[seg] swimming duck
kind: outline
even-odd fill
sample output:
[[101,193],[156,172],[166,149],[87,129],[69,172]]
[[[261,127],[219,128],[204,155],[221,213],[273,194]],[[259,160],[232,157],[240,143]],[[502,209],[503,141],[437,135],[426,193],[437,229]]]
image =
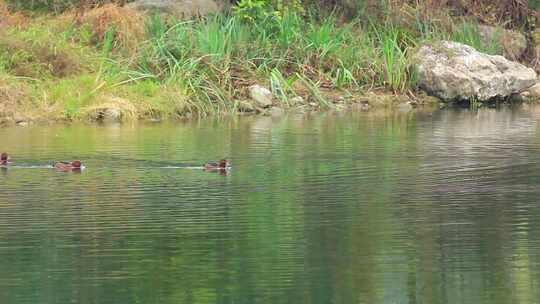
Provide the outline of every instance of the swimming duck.
[[81,170],[82,168],[82,164],[80,160],[75,160],[68,162],[62,161],[54,163],[54,167],[56,170],[65,172],[77,170]]
[[204,169],[205,170],[224,170],[228,167],[228,163],[226,159],[222,159],[217,162],[209,162],[203,165]]
[[0,154],[0,165],[8,165],[9,159],[10,159],[7,153],[6,154],[5,152]]

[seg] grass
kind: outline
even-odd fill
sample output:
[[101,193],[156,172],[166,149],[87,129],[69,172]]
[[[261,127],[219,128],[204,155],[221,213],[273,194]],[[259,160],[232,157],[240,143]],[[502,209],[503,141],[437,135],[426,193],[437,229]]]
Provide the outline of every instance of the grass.
[[[321,108],[332,108],[335,95],[355,95],[377,87],[399,94],[415,89],[415,77],[408,60],[410,53],[423,42],[444,39],[454,39],[491,53],[500,53],[495,44],[482,41],[477,28],[471,23],[455,23],[451,31],[445,31],[416,15],[410,27],[400,25],[387,20],[367,22],[356,20],[344,23],[334,16],[301,16],[293,13],[253,24],[227,14],[189,21],[177,20],[156,15],[144,17],[126,8],[109,5],[83,13],[31,18],[26,24],[7,27],[8,35],[0,35],[0,77],[19,77],[17,89],[24,88],[25,100],[47,110],[42,112],[59,119],[87,119],[104,107],[118,107],[124,113],[123,117],[142,118],[146,117],[161,118],[195,115],[203,116],[218,113],[234,113],[237,109],[237,100],[247,100],[247,86],[256,83],[268,85],[282,107],[289,107],[291,98],[301,96],[305,102],[315,103]],[[35,71],[29,75],[23,71]]]
[[499,35],[496,35],[489,40],[483,39],[479,32],[478,25],[474,23],[468,22],[463,22],[456,26],[454,31],[451,36],[451,40],[463,43],[469,45],[482,52],[493,55],[502,53],[502,48],[499,42]]

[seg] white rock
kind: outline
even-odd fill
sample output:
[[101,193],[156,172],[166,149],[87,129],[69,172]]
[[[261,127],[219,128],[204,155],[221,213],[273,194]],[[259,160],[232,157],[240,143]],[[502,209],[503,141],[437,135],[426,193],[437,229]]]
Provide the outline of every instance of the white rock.
[[253,85],[249,87],[250,96],[257,104],[259,106],[263,108],[266,108],[271,106],[273,102],[273,96],[271,91],[266,88],[259,85]]
[[108,108],[103,110],[103,121],[112,122],[117,122],[121,121],[121,118],[122,114],[120,110],[115,108]]
[[414,60],[417,70],[417,77],[419,86],[431,94],[440,98],[445,101],[475,99],[479,101],[485,101],[497,97],[505,97],[518,92],[533,85],[536,81],[536,74],[534,70],[519,63],[510,61],[501,56],[493,56],[481,53],[469,46],[459,43],[445,41],[435,45],[421,47],[415,55]]
[[304,98],[300,96],[295,96],[297,97],[294,97],[290,99],[290,103],[293,105],[300,105],[304,104]]

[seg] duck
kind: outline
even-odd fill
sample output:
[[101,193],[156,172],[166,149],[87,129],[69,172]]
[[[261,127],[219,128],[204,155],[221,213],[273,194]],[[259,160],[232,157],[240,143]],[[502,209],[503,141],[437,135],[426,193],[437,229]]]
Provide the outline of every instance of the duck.
[[222,159],[217,162],[209,162],[203,165],[204,170],[223,170],[227,169],[228,165],[229,165],[227,160],[226,159]]
[[10,158],[8,154],[4,152],[0,154],[0,165],[4,166],[7,165],[8,165]]
[[55,162],[54,164],[54,168],[58,171],[66,172],[70,171],[81,170],[82,168],[82,164],[80,160],[74,160],[69,162],[63,161]]

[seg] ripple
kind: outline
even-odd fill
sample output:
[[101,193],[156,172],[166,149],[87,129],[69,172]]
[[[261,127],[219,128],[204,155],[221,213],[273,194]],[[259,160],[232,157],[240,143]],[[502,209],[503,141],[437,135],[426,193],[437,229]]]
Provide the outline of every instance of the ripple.
[[[333,303],[511,303],[540,297],[537,290],[531,287],[540,275],[540,268],[533,258],[540,245],[540,214],[537,207],[540,194],[540,143],[536,113],[487,110],[478,111],[439,111],[428,117],[372,117],[356,113],[302,117],[243,119],[217,123],[211,119],[194,123],[104,127],[81,125],[2,129],[3,147],[13,156],[13,164],[0,172],[0,241],[0,303],[65,303],[74,302],[119,303],[183,303],[214,302],[285,303],[300,302]],[[79,174],[55,172],[49,164],[52,160],[80,158],[88,168]],[[226,175],[202,170],[199,164],[227,156],[233,165]]]

